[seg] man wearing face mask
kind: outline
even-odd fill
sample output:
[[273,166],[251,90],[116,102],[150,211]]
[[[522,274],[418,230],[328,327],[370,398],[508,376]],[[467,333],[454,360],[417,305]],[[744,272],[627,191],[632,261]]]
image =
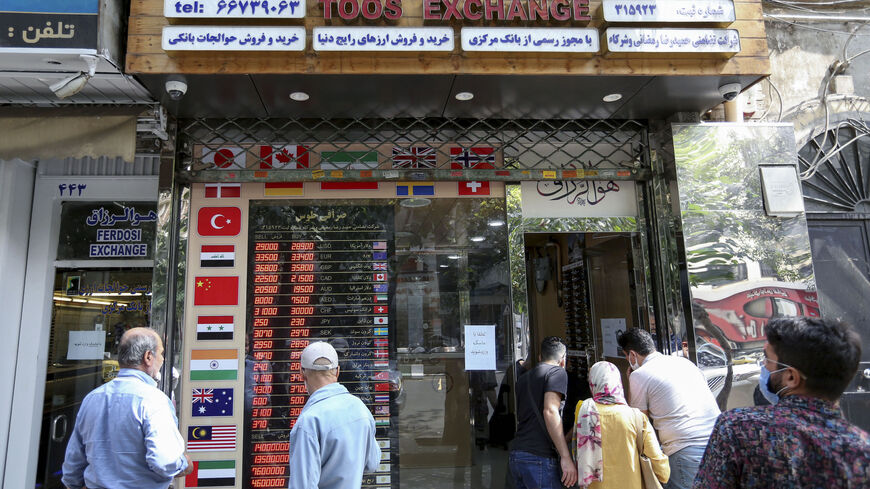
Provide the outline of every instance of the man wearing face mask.
[[766,326],[767,338],[761,363],[760,388],[773,405],[761,407],[739,408],[723,413],[718,419],[694,485],[695,489],[757,488],[824,489],[870,488],[870,436],[844,419],[838,404],[838,400],[856,372],[861,354],[861,339],[851,327],[841,322],[803,317],[774,319]]
[[629,405],[640,410],[648,415],[658,433],[663,452],[669,457],[670,480],[662,486],[666,489],[687,489],[691,488],[707,443],[720,410],[703,374],[697,366],[684,357],[664,355],[656,351],[652,337],[648,332],[639,328],[631,328],[617,338],[617,342],[624,352],[631,368],[629,379],[630,391]]
[[152,329],[140,327],[128,330],[121,336],[118,349],[118,361],[121,368],[116,378],[92,391],[83,399],[65,455],[62,480],[67,489],[166,489],[174,477],[186,476],[194,468],[184,450],[184,442],[178,430],[174,407],[165,394],[156,387],[164,360],[162,339]]

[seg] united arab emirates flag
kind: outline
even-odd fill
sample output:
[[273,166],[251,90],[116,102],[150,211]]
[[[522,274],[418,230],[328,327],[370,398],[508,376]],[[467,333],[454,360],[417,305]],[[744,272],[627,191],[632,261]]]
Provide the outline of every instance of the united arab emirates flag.
[[186,476],[185,483],[186,487],[205,487],[228,486],[234,486],[236,473],[234,460],[220,460],[218,461],[196,461],[192,462],[194,467],[192,472]]

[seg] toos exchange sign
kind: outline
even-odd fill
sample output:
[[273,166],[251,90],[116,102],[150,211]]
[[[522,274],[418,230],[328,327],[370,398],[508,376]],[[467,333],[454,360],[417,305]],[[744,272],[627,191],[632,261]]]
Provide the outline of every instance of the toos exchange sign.
[[[526,21],[586,21],[590,20],[588,0],[529,0],[525,2],[517,0],[423,0],[423,20],[467,20]],[[385,0],[382,6],[381,0],[318,0],[323,6],[323,19],[333,19],[336,14],[343,20],[355,20],[361,17],[370,20],[384,19],[389,20],[399,20],[403,13],[401,0]]]

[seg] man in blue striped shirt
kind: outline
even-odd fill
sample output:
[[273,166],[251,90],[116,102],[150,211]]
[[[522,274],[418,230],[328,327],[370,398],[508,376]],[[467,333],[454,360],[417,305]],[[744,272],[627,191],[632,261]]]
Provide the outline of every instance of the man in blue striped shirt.
[[162,339],[152,330],[147,328],[133,328],[124,333],[120,340],[118,358],[121,369],[116,379],[99,387],[87,395],[83,401],[65,455],[62,481],[68,489],[166,489],[174,477],[186,475],[192,470],[192,465],[184,450],[184,441],[178,430],[175,409],[166,395],[155,386],[164,360]]

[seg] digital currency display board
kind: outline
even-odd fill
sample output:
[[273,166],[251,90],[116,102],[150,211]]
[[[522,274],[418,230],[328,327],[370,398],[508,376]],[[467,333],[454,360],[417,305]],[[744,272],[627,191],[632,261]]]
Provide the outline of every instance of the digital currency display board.
[[251,202],[249,228],[248,283],[245,371],[245,407],[244,488],[286,488],[291,468],[289,464],[289,434],[308,397],[301,374],[299,360],[302,350],[313,341],[327,341],[337,349],[340,362],[340,382],[369,407],[376,421],[376,436],[382,449],[381,464],[377,472],[365,475],[362,487],[389,487],[398,483],[398,437],[395,398],[399,376],[396,370],[392,311],[390,305],[394,282],[389,265],[393,250],[393,206],[351,206],[295,205],[288,202]]

